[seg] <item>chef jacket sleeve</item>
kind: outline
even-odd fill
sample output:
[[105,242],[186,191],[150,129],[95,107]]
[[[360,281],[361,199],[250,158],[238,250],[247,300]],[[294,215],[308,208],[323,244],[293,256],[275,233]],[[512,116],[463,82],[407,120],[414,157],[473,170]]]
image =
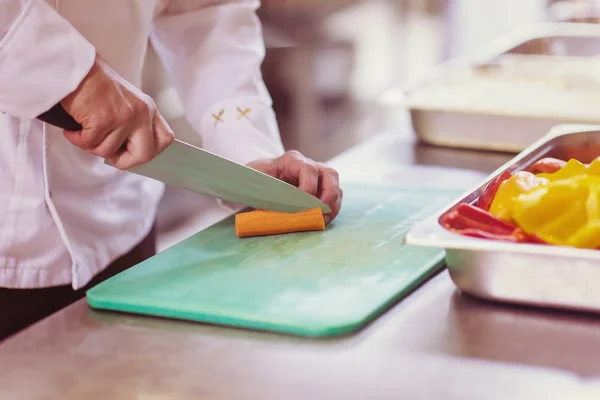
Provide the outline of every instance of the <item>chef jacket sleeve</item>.
[[204,149],[244,164],[257,159],[280,156],[284,151],[272,105],[272,101],[261,76],[261,65],[265,52],[261,24],[255,12],[261,2],[252,0],[225,1],[205,0],[167,0],[164,8],[155,19],[151,35],[151,40],[169,75],[171,83],[180,95],[184,105],[187,119],[195,130],[201,135]]
[[27,119],[36,117],[57,103],[76,88],[92,67],[96,54],[94,46],[90,43],[66,20],[43,0],[0,0],[0,111],[16,117]]

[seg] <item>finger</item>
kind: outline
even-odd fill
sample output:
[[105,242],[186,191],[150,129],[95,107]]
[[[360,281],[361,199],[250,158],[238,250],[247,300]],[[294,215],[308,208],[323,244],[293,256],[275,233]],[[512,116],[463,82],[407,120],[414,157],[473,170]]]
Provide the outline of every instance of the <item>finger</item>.
[[174,132],[167,123],[163,116],[157,111],[154,115],[152,122],[155,144],[155,149],[154,156],[159,154],[172,144],[175,138]]
[[74,145],[81,148],[86,151],[91,150],[99,145],[113,129],[118,127],[116,121],[105,113],[99,112],[92,117],[80,116],[72,116],[82,125],[83,129],[76,131],[63,130],[63,135]]
[[126,148],[126,142],[128,137],[131,133],[131,125],[127,125],[116,129],[109,133],[102,142],[101,142],[94,148],[90,150],[90,153],[105,158],[110,159],[116,156],[123,151],[123,148]]
[[130,169],[150,161],[173,143],[175,137],[173,131],[159,112],[155,111],[152,117],[152,126],[150,131],[145,127],[131,136],[128,140],[126,150],[114,158],[114,165],[122,169]]
[[339,185],[339,175],[335,170],[322,164],[318,164],[319,172],[319,199],[329,206],[332,212],[323,215],[327,224],[337,216],[341,208],[343,193]]
[[128,137],[125,150],[118,153],[113,157],[108,160],[116,167],[124,170],[134,168],[151,160],[154,156],[155,144],[154,135],[150,125],[147,123],[139,128]]
[[298,187],[302,190],[314,196],[318,196],[317,195],[319,180],[319,171],[317,167],[312,163],[305,163],[299,167],[298,178]]
[[81,148],[86,151],[94,148],[103,141],[111,130],[110,127],[84,126],[83,130],[77,131],[72,131],[64,130],[63,134],[68,141],[74,145]]
[[279,178],[298,187],[302,190],[307,192],[314,196],[317,195],[319,175],[318,169],[315,163],[311,160],[305,157],[300,153],[296,151],[289,151],[277,159],[278,168],[277,169],[281,171],[281,175]]
[[330,207],[333,211],[329,213],[324,215],[324,219],[326,224],[328,224],[337,217],[341,209],[343,196],[343,192],[340,188],[337,199],[334,204]]

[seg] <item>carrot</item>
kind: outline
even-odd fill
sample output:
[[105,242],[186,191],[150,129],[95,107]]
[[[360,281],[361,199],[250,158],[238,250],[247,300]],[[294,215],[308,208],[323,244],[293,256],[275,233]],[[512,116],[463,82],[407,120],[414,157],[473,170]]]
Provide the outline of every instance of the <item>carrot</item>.
[[297,232],[325,230],[325,223],[322,211],[319,207],[310,209],[296,213],[287,213],[263,210],[256,210],[237,214],[235,217],[235,227],[237,236],[241,238],[245,237],[273,235]]

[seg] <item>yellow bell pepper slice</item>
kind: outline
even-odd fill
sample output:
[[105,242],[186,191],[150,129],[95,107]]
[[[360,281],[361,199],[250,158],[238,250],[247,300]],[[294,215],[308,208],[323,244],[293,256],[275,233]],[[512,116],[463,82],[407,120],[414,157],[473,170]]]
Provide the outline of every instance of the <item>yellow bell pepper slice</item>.
[[574,159],[569,160],[564,167],[553,173],[543,173],[535,175],[528,172],[518,172],[500,185],[490,206],[490,213],[501,219],[515,223],[528,234],[535,235],[546,243],[581,248],[600,249],[600,157],[587,166]]
[[590,164],[587,172],[589,175],[593,175],[595,176],[600,175],[600,158],[595,158]]
[[600,186],[593,184],[589,186],[589,192],[588,197],[586,203],[586,210],[589,222],[590,221],[600,220]]
[[508,221],[512,221],[513,217],[515,202],[515,198],[520,195],[528,192],[532,190],[546,185],[550,183],[548,179],[539,177],[529,172],[521,171],[516,173],[511,177],[500,184],[490,207],[490,213],[501,219]]
[[579,200],[569,206],[560,214],[555,218],[551,219],[536,230],[536,235],[547,243],[558,245],[567,245],[574,235],[586,224],[587,220],[585,209],[585,201]]
[[567,237],[578,229],[587,221],[586,202],[588,195],[588,186],[592,177],[584,176],[579,176],[573,178],[553,182],[518,196],[515,201],[513,218],[519,227],[529,234],[535,234],[549,243],[560,244],[564,243]]
[[585,206],[586,207],[587,221],[584,225],[569,237],[567,241],[567,245],[578,248],[596,249],[600,248],[600,186],[592,183],[588,188],[589,192]]
[[574,247],[580,248],[591,249],[600,249],[600,220],[594,220],[588,222],[570,237],[567,242],[567,245]]
[[584,164],[579,161],[575,159],[570,159],[565,166],[560,169],[554,173],[541,173],[536,175],[541,178],[545,178],[552,182],[555,181],[567,179],[577,176],[582,175],[587,175],[588,169]]

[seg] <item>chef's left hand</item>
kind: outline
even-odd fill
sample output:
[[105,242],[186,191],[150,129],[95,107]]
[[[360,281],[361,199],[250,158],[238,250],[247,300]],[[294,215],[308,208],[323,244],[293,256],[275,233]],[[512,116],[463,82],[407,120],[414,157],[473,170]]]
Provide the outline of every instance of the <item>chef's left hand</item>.
[[339,179],[337,171],[321,163],[316,162],[302,155],[300,152],[292,150],[285,153],[281,156],[276,158],[259,160],[249,163],[248,166],[259,171],[296,186],[318,198],[330,207],[331,212],[324,215],[325,222],[328,223],[336,217],[341,207],[343,193],[339,185]]

